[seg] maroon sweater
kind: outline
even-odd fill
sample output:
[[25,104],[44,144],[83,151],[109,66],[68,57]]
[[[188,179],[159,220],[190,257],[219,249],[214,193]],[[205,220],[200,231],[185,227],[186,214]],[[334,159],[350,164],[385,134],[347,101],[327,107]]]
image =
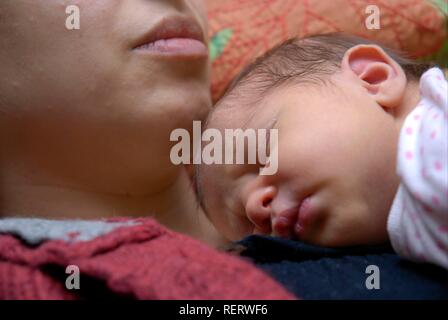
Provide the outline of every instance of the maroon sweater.
[[[284,288],[257,268],[237,257],[217,251],[195,240],[164,228],[151,219],[110,219],[102,221],[90,222],[92,226],[90,231],[89,222],[85,222],[78,228],[61,228],[54,234],[55,228],[49,228],[47,239],[39,240],[32,243],[24,238],[19,228],[5,226],[5,220],[0,220],[0,299],[71,299],[119,297],[142,299],[295,299]],[[70,275],[65,272],[68,265],[78,266],[80,273],[80,290],[66,289],[66,280]],[[33,231],[33,220],[24,222],[25,227],[32,235],[43,231],[38,228]],[[102,232],[93,232],[98,226],[94,224],[101,224]],[[53,222],[56,227],[61,223],[70,225],[70,222]]]

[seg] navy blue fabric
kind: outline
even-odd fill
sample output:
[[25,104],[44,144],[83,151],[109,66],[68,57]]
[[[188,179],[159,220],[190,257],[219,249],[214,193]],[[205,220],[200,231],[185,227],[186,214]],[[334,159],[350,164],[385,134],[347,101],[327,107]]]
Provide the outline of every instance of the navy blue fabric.
[[[249,259],[276,279],[294,294],[303,299],[448,299],[448,271],[432,265],[415,263],[401,259],[393,251],[390,245],[370,247],[356,247],[340,249],[335,249],[312,246],[302,242],[263,236],[249,236],[238,243],[246,247],[241,255]],[[365,269],[370,265],[377,265],[380,271],[380,290],[368,290],[365,283],[368,276]]]

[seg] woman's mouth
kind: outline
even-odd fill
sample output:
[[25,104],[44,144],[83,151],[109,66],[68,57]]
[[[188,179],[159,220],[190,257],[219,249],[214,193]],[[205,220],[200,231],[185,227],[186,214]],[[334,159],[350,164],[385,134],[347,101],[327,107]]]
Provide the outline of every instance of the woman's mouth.
[[139,53],[165,57],[194,58],[203,58],[208,56],[208,49],[205,43],[204,34],[202,29],[194,19],[180,16],[174,16],[163,19],[153,28],[146,34],[142,38],[132,49]]

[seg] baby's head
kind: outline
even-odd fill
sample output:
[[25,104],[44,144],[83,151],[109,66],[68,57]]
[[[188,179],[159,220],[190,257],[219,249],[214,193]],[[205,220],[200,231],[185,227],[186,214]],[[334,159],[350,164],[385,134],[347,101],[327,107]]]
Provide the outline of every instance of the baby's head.
[[338,246],[382,243],[387,241],[387,216],[399,183],[395,170],[399,131],[406,116],[418,102],[418,79],[428,66],[415,63],[366,40],[341,34],[330,34],[301,39],[293,39],[272,50],[245,69],[233,83],[227,93],[209,116],[206,128],[225,129],[278,129],[278,143],[269,146],[271,154],[278,154],[278,169],[274,175],[259,175],[261,165],[248,164],[242,165],[203,165],[198,167],[197,182],[200,201],[214,224],[228,239],[235,240],[251,233],[271,234],[296,238],[319,245]]

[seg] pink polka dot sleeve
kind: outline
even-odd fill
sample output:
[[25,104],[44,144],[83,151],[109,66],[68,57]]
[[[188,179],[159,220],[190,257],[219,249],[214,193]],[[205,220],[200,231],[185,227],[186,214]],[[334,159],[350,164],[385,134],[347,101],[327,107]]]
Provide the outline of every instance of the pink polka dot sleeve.
[[420,93],[421,99],[418,105],[407,117],[401,131],[398,148],[397,171],[401,179],[401,183],[391,209],[388,221],[388,231],[392,245],[396,252],[404,257],[417,261],[433,263],[448,269],[448,84],[441,70],[437,68],[432,68],[423,75],[420,81]]

